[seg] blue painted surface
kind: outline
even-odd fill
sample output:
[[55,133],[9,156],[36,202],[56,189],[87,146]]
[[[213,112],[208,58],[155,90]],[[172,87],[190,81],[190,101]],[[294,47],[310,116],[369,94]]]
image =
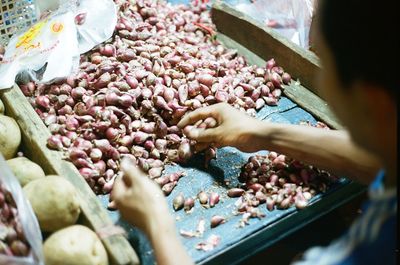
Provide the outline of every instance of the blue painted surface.
[[[288,215],[297,211],[295,207],[284,210],[275,210],[269,213],[264,204],[258,207],[267,216],[261,219],[249,219],[250,225],[241,228],[237,227],[242,215],[236,216],[232,213],[236,208],[234,204],[237,199],[227,197],[226,190],[239,184],[237,178],[240,173],[240,169],[251,154],[241,152],[231,147],[226,147],[218,150],[216,160],[212,160],[207,171],[204,167],[204,158],[201,153],[192,158],[187,165],[167,166],[164,174],[185,170],[186,176],[180,179],[177,186],[167,198],[168,205],[171,205],[171,213],[176,219],[177,232],[181,229],[195,231],[200,218],[204,218],[206,222],[206,230],[202,238],[184,238],[180,236],[185,247],[192,258],[197,263],[224,250],[225,248],[258,231],[273,223],[279,226],[279,220]],[[279,101],[277,106],[266,106],[257,113],[256,118],[277,123],[295,124],[307,120],[314,124],[316,121],[313,116],[299,107],[288,98],[282,97]],[[146,265],[155,264],[153,251],[149,242],[142,232],[119,219],[119,212],[109,211],[112,220],[125,228],[128,233],[128,239],[137,252],[142,264]],[[172,208],[172,201],[175,196],[182,192],[185,197],[195,197],[202,190],[209,192],[214,191],[220,194],[220,201],[214,208],[204,209],[197,200],[193,210],[190,214],[183,211],[174,212]],[[196,244],[207,239],[212,233],[221,236],[221,243],[213,250],[208,252],[200,251],[195,249]],[[224,216],[227,222],[211,230],[209,219],[216,214]],[[325,194],[330,193],[347,184],[348,180],[343,178]],[[173,4],[184,4],[190,2],[189,0],[168,0]],[[98,196],[104,206],[108,205],[108,196]],[[314,203],[322,199],[324,195],[318,195],[309,202]],[[239,0],[225,0],[226,3],[235,4]],[[266,154],[268,151],[262,151],[258,154]]]
[[[187,175],[179,180],[178,185],[167,198],[168,203],[171,207],[171,212],[176,218],[177,232],[181,229],[195,231],[200,218],[206,219],[206,230],[202,238],[181,238],[185,247],[196,263],[219,252],[249,235],[273,223],[279,224],[281,218],[296,211],[295,206],[285,210],[276,210],[269,212],[264,205],[258,206],[267,216],[261,219],[250,219],[250,225],[238,229],[238,223],[242,216],[236,216],[232,213],[236,208],[234,204],[237,199],[227,197],[226,190],[238,184],[237,177],[240,173],[240,169],[251,154],[241,152],[231,147],[226,147],[218,150],[217,159],[212,161],[208,170],[204,169],[204,157],[200,154],[191,159],[187,165],[168,166],[164,174],[185,170]],[[308,120],[315,124],[316,120],[311,115],[283,96],[277,106],[266,106],[258,112],[257,118],[274,122],[298,124],[301,120]],[[200,190],[209,191],[214,191],[220,194],[221,198],[219,203],[213,208],[205,209],[196,201],[193,213],[186,213],[182,210],[177,212],[172,211],[172,201],[175,196],[182,192],[185,197],[196,196]],[[112,219],[119,224],[126,228],[129,233],[129,240],[140,256],[142,264],[154,264],[153,252],[149,243],[143,234],[120,220],[117,212],[110,212]],[[195,249],[196,244],[207,239],[212,234],[221,235],[221,242],[214,250],[207,252],[200,251]],[[212,216],[218,214],[227,218],[227,222],[213,229],[209,227],[209,221]],[[328,192],[332,192],[336,188],[346,184],[347,180],[344,179]],[[100,198],[106,207],[108,200],[107,195]],[[320,200],[322,195],[314,197],[312,202]],[[265,150],[259,153],[266,153]]]

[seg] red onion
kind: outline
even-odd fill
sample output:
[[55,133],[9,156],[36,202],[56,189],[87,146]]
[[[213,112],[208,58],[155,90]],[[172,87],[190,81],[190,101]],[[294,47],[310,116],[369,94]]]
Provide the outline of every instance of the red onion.
[[97,148],[93,148],[90,153],[90,157],[93,162],[97,162],[101,160],[103,154],[101,150]]
[[282,80],[284,84],[288,85],[290,83],[291,79],[291,77],[288,73],[284,72],[282,75]]
[[168,111],[172,111],[172,110],[168,105],[165,100],[165,99],[160,96],[155,96],[157,97],[153,97],[153,101],[155,106],[159,108],[164,109]]
[[45,109],[49,109],[50,107],[50,101],[48,97],[46,96],[38,96],[35,101],[36,105],[41,107]]
[[48,138],[47,143],[48,147],[55,150],[62,150],[63,146],[63,144],[59,135],[53,135]]
[[163,168],[159,167],[153,167],[149,169],[148,173],[151,179],[158,178],[161,176]]
[[153,141],[151,140],[146,140],[143,145],[146,149],[152,151],[150,150],[154,149],[155,146]]
[[138,85],[138,81],[135,77],[131,76],[127,76],[129,75],[125,76],[125,79],[127,83],[132,89],[136,89]]
[[165,88],[163,96],[167,103],[168,102],[169,102],[173,100],[175,96],[175,93],[174,89],[170,88],[166,87],[168,88]]
[[76,22],[74,23],[78,25],[82,25],[84,24],[86,20],[86,15],[88,14],[84,13],[78,13],[80,14],[76,15],[74,21]]
[[77,119],[71,116],[69,117],[68,117],[65,123],[66,127],[66,129],[72,131],[76,131],[78,129],[79,125],[79,123]]
[[87,90],[82,87],[76,87],[71,90],[71,96],[76,100],[81,99],[84,94],[85,96],[86,91]]
[[100,48],[100,53],[105,56],[112,57],[110,56],[115,56],[115,48],[114,46],[110,44],[108,44],[104,45],[104,46]]
[[107,153],[110,149],[111,147],[110,142],[106,139],[101,139],[97,140],[94,140],[94,146],[101,150],[103,153]]
[[212,192],[211,191],[209,199],[209,203],[210,207],[214,207],[217,203],[218,205],[219,200],[219,196],[220,197],[218,193]]
[[150,136],[149,134],[139,131],[137,132],[135,132],[131,135],[133,135],[133,141],[137,144],[141,144],[145,142]]
[[276,64],[275,60],[273,58],[269,60],[268,60],[266,64],[266,68],[267,70],[271,70]]
[[281,85],[283,81],[282,80],[282,79],[279,74],[278,74],[274,72],[270,75],[271,81],[275,88],[281,88]]

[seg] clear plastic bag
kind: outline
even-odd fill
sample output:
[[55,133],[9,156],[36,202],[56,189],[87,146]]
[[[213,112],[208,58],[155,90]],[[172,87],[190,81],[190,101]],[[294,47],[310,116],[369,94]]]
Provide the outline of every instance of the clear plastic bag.
[[[29,76],[33,80],[39,83],[48,83],[60,78],[64,78],[77,71],[79,64],[79,55],[89,50],[111,37],[117,22],[116,6],[112,0],[82,0],[80,1],[65,1],[54,11],[48,10],[42,8],[49,8],[53,9],[59,5],[58,1],[51,2],[51,5],[39,5],[39,10],[41,19],[26,31],[21,34],[15,35],[10,41],[6,48],[6,52],[0,65],[0,89],[8,88],[13,86],[17,75],[22,73]],[[81,23],[76,23],[77,15],[81,16]]]
[[267,26],[272,28],[280,34],[303,48],[308,49],[309,47],[309,35],[314,9],[314,0],[234,0],[226,0],[226,2],[234,7],[238,10],[246,14],[259,21],[263,22]]
[[16,204],[20,221],[22,225],[25,237],[30,246],[31,250],[29,256],[25,257],[12,257],[0,254],[0,264],[15,265],[44,265],[44,259],[42,249],[42,237],[38,222],[30,205],[24,195],[21,187],[18,181],[12,173],[2,155],[0,153],[0,183],[5,186],[6,190],[10,192]]

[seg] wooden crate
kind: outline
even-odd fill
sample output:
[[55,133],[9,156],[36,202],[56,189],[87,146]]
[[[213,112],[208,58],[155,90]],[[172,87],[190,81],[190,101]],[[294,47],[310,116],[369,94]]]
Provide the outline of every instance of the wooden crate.
[[[329,109],[326,102],[321,99],[314,83],[314,79],[320,68],[318,58],[312,53],[302,49],[246,15],[222,3],[215,3],[212,8],[212,18],[218,29],[217,39],[228,48],[236,48],[238,52],[246,57],[251,64],[265,65],[265,61],[273,57],[287,71],[296,79],[300,80],[302,85],[292,82],[290,86],[285,86],[284,94],[300,106],[309,112],[317,119],[326,123],[332,128],[343,128]],[[17,86],[12,89],[0,94],[6,108],[9,116],[13,117],[18,123],[22,132],[24,150],[32,160],[40,164],[48,174],[57,174],[65,177],[77,188],[81,203],[83,222],[96,231],[112,224],[110,217],[95,195],[74,166],[69,162],[63,160],[60,152],[49,150],[46,146],[46,141],[50,133]],[[103,240],[112,264],[139,264],[138,257],[126,239],[121,236],[113,236]],[[360,193],[361,188],[355,184],[351,184],[332,195],[330,200],[312,207],[320,210],[326,208],[331,210]],[[302,211],[298,220],[302,218],[310,220],[322,214],[320,211],[317,215],[311,209]],[[240,247],[235,245],[231,247],[231,252],[236,250]],[[218,262],[218,257],[212,263]],[[290,219],[285,221],[291,223]],[[346,195],[346,200],[342,198]],[[337,203],[340,199],[342,203]]]
[[[79,172],[74,165],[70,162],[63,160],[61,152],[49,150],[46,146],[47,140],[51,134],[45,125],[30,104],[17,85],[13,88],[1,93],[1,98],[5,106],[7,115],[15,119],[21,129],[22,139],[22,148],[26,155],[41,166],[47,174],[56,174],[66,178],[75,186],[78,192],[82,212],[80,221],[95,231],[99,231],[113,224],[108,214],[94,193],[84,179],[80,176]],[[124,265],[139,264],[138,257],[126,238],[121,235],[114,235],[102,240],[108,254],[111,264]]]
[[218,33],[217,38],[220,41],[227,47],[237,49],[239,53],[247,58],[249,63],[264,66],[266,61],[272,58],[289,73],[291,74],[293,79],[297,79],[302,83],[298,85],[293,82],[283,90],[284,94],[304,109],[310,112],[315,118],[328,124],[330,127],[338,129],[342,127],[335,116],[330,110],[326,102],[320,98],[319,92],[316,85],[315,79],[320,69],[319,61],[315,54],[309,51],[303,49],[262,24],[243,13],[236,10],[224,3],[215,3],[212,8],[212,19],[217,28]]

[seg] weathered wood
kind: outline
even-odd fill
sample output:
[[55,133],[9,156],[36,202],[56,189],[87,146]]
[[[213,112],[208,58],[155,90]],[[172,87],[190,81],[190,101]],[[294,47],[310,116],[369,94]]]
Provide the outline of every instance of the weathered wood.
[[[296,84],[293,80],[289,86],[283,86],[286,88],[282,91],[288,98],[292,100],[304,109],[310,112],[316,119],[321,121],[325,123],[332,128],[338,129],[342,128],[342,127],[335,116],[331,111],[328,106],[328,104],[319,97],[300,84]],[[229,48],[236,49],[238,53],[246,57],[247,61],[251,64],[262,66],[267,62],[257,55],[253,53],[245,47],[228,37],[223,34],[218,33],[217,38],[224,46]]]
[[[72,163],[63,160],[61,152],[53,151],[46,147],[46,143],[48,138],[51,134],[29,103],[18,87],[16,87],[0,94],[7,111],[7,115],[14,118],[17,122],[21,129],[22,137],[22,144],[27,156],[40,165],[47,174],[56,174],[64,177],[72,183],[77,189],[83,216],[83,222],[95,231],[98,231],[113,224],[109,216],[94,193]],[[135,252],[126,239],[120,235],[114,235],[102,240],[112,264],[124,265],[133,264],[139,264],[139,259]]]
[[319,61],[316,55],[309,51],[303,49],[280,35],[264,25],[241,12],[234,9],[228,5],[223,3],[215,3],[212,8],[212,19],[216,26],[218,31],[246,47],[246,48],[265,60],[268,60],[273,57],[277,62],[280,65],[293,76],[301,81],[307,88],[311,89],[314,93],[319,94],[314,85],[316,73],[320,70]]
[[308,111],[318,120],[322,121],[330,127],[334,129],[343,129],[343,127],[340,123],[336,117],[331,111],[327,103],[320,98],[316,95],[301,85],[296,85],[293,81],[289,86],[285,86],[284,93],[287,97],[296,102],[299,106]]

